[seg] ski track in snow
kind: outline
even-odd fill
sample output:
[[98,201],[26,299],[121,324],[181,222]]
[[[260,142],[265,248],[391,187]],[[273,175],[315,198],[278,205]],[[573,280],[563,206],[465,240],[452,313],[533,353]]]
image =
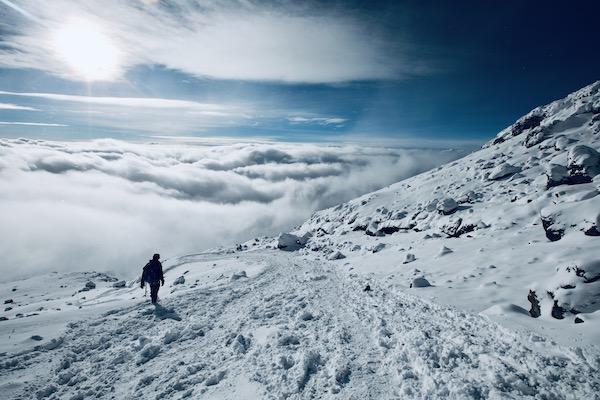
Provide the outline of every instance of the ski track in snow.
[[[59,341],[15,354],[5,353],[0,360],[0,375],[5,383],[11,379],[28,381],[13,398],[87,399],[174,398],[230,399],[257,398],[275,399],[336,398],[344,399],[439,398],[503,399],[508,398],[573,399],[598,399],[600,356],[590,349],[564,348],[536,335],[523,335],[503,328],[484,317],[436,304],[409,294],[387,289],[383,281],[369,280],[375,291],[363,293],[364,281],[356,275],[340,272],[332,262],[304,258],[295,254],[262,250],[245,253],[246,263],[266,263],[266,268],[256,276],[224,282],[214,287],[193,289],[165,296],[156,308],[146,301],[122,308],[116,308],[97,318],[73,323]],[[204,254],[186,259],[191,262],[210,258]],[[226,263],[234,257],[223,255],[220,261]]]

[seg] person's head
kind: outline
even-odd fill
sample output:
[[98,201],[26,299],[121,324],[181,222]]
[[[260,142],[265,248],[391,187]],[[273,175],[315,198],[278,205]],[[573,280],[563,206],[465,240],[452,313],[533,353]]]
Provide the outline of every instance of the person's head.
[[156,254],[153,255],[153,260],[158,261],[160,259],[160,255],[156,253]]

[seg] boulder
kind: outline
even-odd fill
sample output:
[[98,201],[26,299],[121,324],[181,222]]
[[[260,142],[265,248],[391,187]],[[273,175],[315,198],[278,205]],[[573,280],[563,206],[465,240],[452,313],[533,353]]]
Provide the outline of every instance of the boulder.
[[233,273],[230,280],[233,281],[235,281],[243,278],[247,278],[247,274],[246,271],[243,270],[238,272]]
[[278,237],[277,248],[284,251],[295,251],[300,249],[304,247],[308,241],[312,236],[308,231],[307,233],[300,237],[293,234],[287,233],[283,233]]
[[493,168],[488,177],[488,180],[499,180],[514,174],[520,172],[520,168],[511,164],[505,162],[500,164]]
[[183,275],[181,276],[180,276],[176,279],[175,280],[173,283],[173,285],[178,285],[183,284],[185,283],[185,279]]
[[568,168],[564,166],[559,164],[549,164],[546,169],[546,176],[547,180],[546,187],[547,189],[564,184],[569,183],[569,173]]
[[444,215],[448,215],[451,214],[457,210],[458,206],[458,204],[453,198],[447,197],[437,203],[436,208],[439,213]]
[[426,278],[422,277],[417,277],[416,279],[415,277],[410,285],[411,288],[419,288],[428,287],[432,286],[428,280]]
[[600,154],[593,148],[583,145],[576,145],[569,150],[567,160],[567,166],[569,174],[573,183],[582,183],[591,182],[594,176],[600,174]]
[[378,244],[374,246],[370,249],[372,253],[376,253],[381,251],[382,250],[386,247],[386,244],[382,243],[378,243]]
[[329,261],[330,260],[338,260],[346,258],[346,256],[339,251],[334,251],[327,257]]
[[112,286],[115,288],[124,288],[126,285],[126,281],[122,280],[122,281],[115,282]]

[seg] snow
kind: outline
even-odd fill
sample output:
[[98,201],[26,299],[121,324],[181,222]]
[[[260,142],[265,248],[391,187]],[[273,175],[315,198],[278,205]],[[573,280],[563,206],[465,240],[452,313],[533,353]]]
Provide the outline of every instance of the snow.
[[[420,398],[435,399],[458,398],[597,398],[600,388],[600,349],[600,256],[598,252],[600,215],[600,176],[595,168],[595,153],[600,147],[600,81],[549,105],[537,108],[500,133],[482,149],[466,157],[314,215],[302,225],[278,237],[255,240],[239,246],[173,258],[165,263],[165,286],[160,289],[158,306],[152,306],[137,282],[97,273],[50,274],[19,281],[0,283],[0,299],[6,303],[0,327],[0,388],[4,397],[18,399],[198,398],[209,399],[270,398],[309,399]],[[540,301],[541,315],[534,319],[528,313],[530,290]],[[553,318],[554,302],[564,311],[564,319]]]

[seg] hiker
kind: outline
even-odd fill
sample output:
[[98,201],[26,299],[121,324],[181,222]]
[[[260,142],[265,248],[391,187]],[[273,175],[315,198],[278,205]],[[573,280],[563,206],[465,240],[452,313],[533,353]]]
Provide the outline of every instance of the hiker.
[[151,299],[153,304],[156,304],[160,285],[164,286],[164,278],[162,266],[161,262],[159,260],[161,255],[157,254],[154,254],[152,259],[144,266],[141,281],[141,288],[145,288],[145,284],[147,281],[150,287]]

